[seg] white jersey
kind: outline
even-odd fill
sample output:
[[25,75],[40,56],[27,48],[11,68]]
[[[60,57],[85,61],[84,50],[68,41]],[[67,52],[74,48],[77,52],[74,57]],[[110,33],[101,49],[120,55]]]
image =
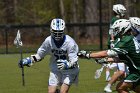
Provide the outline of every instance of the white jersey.
[[51,36],[47,37],[38,50],[37,53],[42,59],[43,57],[44,59],[45,55],[49,54],[51,55],[50,62],[50,67],[52,71],[54,71],[58,70],[57,67],[56,60],[60,59],[64,59],[69,61],[70,62],[77,62],[77,67],[79,67],[78,64],[78,58],[77,54],[79,50],[78,47],[78,46],[74,40],[68,35],[65,35],[65,38],[63,43],[62,46],[58,47],[56,45],[53,38]]

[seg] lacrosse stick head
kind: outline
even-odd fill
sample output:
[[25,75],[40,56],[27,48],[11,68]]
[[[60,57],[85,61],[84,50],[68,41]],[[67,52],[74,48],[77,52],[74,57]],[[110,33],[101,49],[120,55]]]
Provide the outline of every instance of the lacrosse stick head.
[[18,46],[17,47],[17,48],[24,45],[23,44],[21,40],[21,38],[20,31],[18,30],[16,37],[14,41],[14,45]]
[[101,73],[102,73],[104,67],[102,66],[101,68],[96,70],[95,73],[95,74],[94,78],[97,79],[101,77]]

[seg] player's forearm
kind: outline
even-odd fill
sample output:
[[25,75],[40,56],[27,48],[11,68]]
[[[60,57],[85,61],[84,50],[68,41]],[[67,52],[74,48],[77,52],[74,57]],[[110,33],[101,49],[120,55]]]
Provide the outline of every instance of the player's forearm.
[[90,54],[90,58],[101,58],[109,56],[107,55],[107,51],[99,51],[101,52],[91,53]]

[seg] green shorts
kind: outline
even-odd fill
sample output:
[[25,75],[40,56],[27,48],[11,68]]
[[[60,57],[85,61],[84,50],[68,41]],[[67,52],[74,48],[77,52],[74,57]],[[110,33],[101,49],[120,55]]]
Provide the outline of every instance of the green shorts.
[[133,83],[133,87],[135,87],[139,85],[140,85],[140,74],[138,73],[132,73],[128,74],[124,80],[124,82],[126,82]]

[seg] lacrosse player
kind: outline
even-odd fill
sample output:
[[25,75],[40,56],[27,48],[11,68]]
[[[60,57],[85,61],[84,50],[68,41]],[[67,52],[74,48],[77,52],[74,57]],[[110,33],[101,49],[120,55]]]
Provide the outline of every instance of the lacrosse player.
[[[113,57],[112,60],[112,61],[117,62],[124,62],[129,68],[129,73],[124,80],[120,81],[117,85],[116,89],[118,92],[119,93],[129,93],[129,91],[130,89],[136,92],[136,93],[140,93],[140,44],[137,39],[136,36],[140,34],[140,19],[138,18],[130,18],[130,23],[131,27],[129,30],[129,24],[128,26],[112,29],[114,30],[121,35],[121,40],[116,44],[114,48],[102,51],[97,52],[93,52],[89,53],[88,52],[83,50],[81,51],[79,51],[78,56],[84,58],[96,58],[109,57]],[[104,60],[106,61],[98,61],[98,63],[103,63],[107,61],[109,59]],[[122,28],[121,29],[123,30],[116,30],[118,29]],[[123,23],[122,25],[119,26],[123,26]]]
[[114,47],[114,42],[115,38],[119,38],[116,36],[114,38],[113,29],[112,31],[112,26],[116,20],[121,19],[123,19],[125,17],[126,9],[122,4],[115,4],[117,5],[113,5],[113,15],[114,15],[111,20],[110,24],[109,33],[108,43],[108,47],[109,49]]
[[[112,92],[111,87],[113,84],[114,83],[119,79],[117,78],[121,78],[121,79],[125,77],[127,72],[128,72],[127,67],[124,63],[113,63],[107,68],[111,69],[115,69],[115,71],[108,83],[105,87],[104,90],[106,92]],[[117,22],[116,20],[112,26],[112,30],[113,29],[119,30],[116,32],[115,30],[114,35],[114,37],[117,36],[119,37],[116,39],[115,38],[114,45],[115,45],[120,41],[120,37],[121,37],[119,32],[121,32],[122,29],[123,33],[124,34],[120,34],[122,35],[126,35],[125,34],[130,28],[131,27],[130,24],[129,20],[123,19],[118,19]],[[122,28],[128,28],[126,29],[124,30],[126,31],[123,31],[124,29]]]
[[48,84],[48,93],[56,93],[57,87],[58,86],[60,86],[60,93],[68,93],[70,87],[72,83],[77,83],[78,81],[79,68],[78,61],[78,55],[77,57],[78,50],[78,46],[74,40],[68,35],[66,35],[64,34],[65,24],[64,20],[60,19],[53,19],[51,22],[50,29],[51,27],[50,31],[51,35],[47,37],[38,50],[36,54],[30,56],[30,57],[25,58],[19,62],[21,65],[21,61],[24,66],[30,66],[37,62],[42,60],[47,54],[49,54],[51,55],[50,62],[50,74]]
[[[113,16],[110,23],[109,33],[107,34],[109,34],[108,41],[108,49],[113,48],[115,43],[114,41],[119,38],[116,34],[115,37],[112,29],[112,26],[116,20],[121,19],[125,17],[126,9],[122,4],[116,4],[114,5],[113,6]],[[113,63],[112,64],[108,64],[106,68],[106,81],[110,81],[111,77],[110,76],[110,69],[113,69],[117,67],[118,68],[117,66],[120,65],[125,65],[123,63],[119,64]]]

